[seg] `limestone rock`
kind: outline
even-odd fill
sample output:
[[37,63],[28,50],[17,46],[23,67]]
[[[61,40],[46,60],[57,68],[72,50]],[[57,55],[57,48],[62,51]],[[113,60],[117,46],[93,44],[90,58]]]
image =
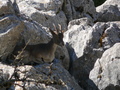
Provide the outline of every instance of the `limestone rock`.
[[61,25],[63,30],[66,30],[67,26],[66,20],[67,21],[66,17],[63,11],[62,12],[60,8],[62,7],[63,1],[64,0],[56,0],[52,1],[54,0],[50,1],[52,0],[45,1],[47,0],[42,1],[44,0],[31,0],[29,1],[25,0],[23,1],[18,2],[18,4],[21,14],[23,14],[27,17],[28,17],[32,20],[33,20],[46,27],[54,29],[53,28],[53,24],[55,24],[58,28],[58,24],[60,24]]
[[71,4],[72,2],[72,6],[73,6],[76,13],[75,12],[76,17],[89,17],[90,18],[91,17],[94,21],[96,18],[96,8],[95,8],[93,0],[70,0]]
[[16,44],[18,41],[20,37],[20,33],[23,31],[24,27],[24,23],[21,21],[15,16],[9,16],[7,17],[1,18],[0,23],[0,42],[3,42],[1,43],[0,44],[0,56],[2,60],[5,60],[8,55],[11,54],[11,53],[16,45]]
[[[49,64],[45,64],[37,66],[33,67],[30,67],[28,70],[30,71],[26,74],[29,75],[29,79],[37,80],[42,83],[38,83],[37,87],[33,81],[33,83],[29,83],[31,84],[27,86],[26,85],[27,89],[31,90],[35,89],[37,90],[41,89],[46,90],[50,89],[51,88],[55,90],[59,89],[60,90],[64,90],[68,89],[69,90],[69,89],[82,90],[72,77],[70,75],[63,67],[60,66],[62,65],[56,64],[51,65]],[[36,88],[40,88],[38,89]]]
[[43,28],[45,27],[43,27],[43,26],[38,24],[38,23],[27,21],[25,20],[24,22],[26,27],[24,31],[23,36],[25,40],[26,43],[29,42],[28,45],[30,45],[42,43],[47,43],[50,39],[50,35],[48,34],[49,32],[48,33],[44,30],[48,30]]
[[[22,90],[23,88],[19,86],[26,85],[23,87],[27,90],[47,90],[51,89],[56,90],[69,90],[73,89],[78,90],[83,90],[75,81],[74,77],[73,79],[72,77],[59,63],[55,63],[53,64],[43,64],[35,66],[30,66],[28,65],[17,67],[17,72],[19,75],[19,79],[14,82],[14,84],[8,87],[8,89],[15,90]],[[5,72],[5,74],[7,73],[6,77],[8,81],[9,77],[10,78],[12,73],[14,72],[14,68],[11,66],[9,66],[1,64],[0,65],[1,70]],[[23,82],[22,83],[23,78],[24,78],[26,77]],[[0,81],[2,80],[0,77]],[[11,78],[14,79],[14,78],[15,77]],[[16,84],[18,85],[15,85]],[[13,86],[14,85],[16,86]]]
[[14,14],[15,13],[12,5],[12,1],[11,3],[10,0],[3,0],[5,1],[1,0],[0,1],[0,17],[6,15],[10,14]]
[[[59,12],[57,11],[61,10],[62,4],[63,4],[63,0],[28,0],[30,1],[25,0],[24,1],[30,5],[31,6],[37,9],[47,11],[54,10],[52,11]],[[23,0],[18,0],[17,2],[20,3],[18,2],[23,2]]]
[[64,0],[63,6],[62,7],[67,19],[67,23],[75,18],[76,18],[75,15],[75,11],[73,5],[72,5],[70,0]]
[[98,13],[98,21],[104,21],[102,22],[113,21],[120,21],[120,1],[116,0],[105,0],[107,1],[103,4],[97,7],[96,10]]
[[0,65],[0,90],[5,90],[10,87],[12,87],[10,86],[14,83],[12,81],[11,84],[4,83],[7,82],[13,73],[14,72],[14,68],[10,66],[2,64],[1,62]]
[[102,4],[105,5],[118,5],[118,6],[120,10],[120,3],[119,5],[120,1],[116,0],[107,0]]
[[71,21],[68,26],[69,30],[65,32],[65,36],[67,36],[64,38],[70,55],[70,59],[72,60],[72,67],[71,72],[72,74],[81,86],[83,86],[84,89],[94,88],[95,87],[89,86],[89,73],[93,67],[96,60],[102,56],[103,52],[111,47],[116,43],[120,42],[120,36],[119,38],[120,32],[120,26],[119,24],[120,22],[110,22],[106,23],[102,22],[99,22],[93,25],[93,24],[90,19],[81,18],[83,19],[75,20]]
[[84,44],[88,41],[86,40],[88,35],[87,35],[92,27],[93,24],[91,20],[87,18],[83,18],[81,19],[77,19],[70,22],[68,26],[68,32],[67,30],[64,34],[65,38],[64,36],[64,41],[66,44],[67,45],[72,48],[74,49],[72,50],[75,50],[70,53],[74,52],[76,52],[72,54],[74,55],[71,55],[71,59],[72,57],[74,61],[76,57],[77,58],[78,58],[83,55],[84,52],[83,51],[84,46],[85,48]]
[[98,86],[99,90],[119,90],[120,88],[120,82],[119,84],[120,76],[120,72],[119,68],[120,64],[120,43],[116,43],[116,44],[104,52],[101,58],[97,60],[94,66],[94,67],[90,73],[89,78],[90,76],[91,81],[92,79],[94,83]]
[[70,69],[69,68],[70,60],[68,51],[66,47],[67,46],[60,47],[59,45],[55,53],[55,58],[59,60],[62,65],[63,65],[66,70]]
[[67,23],[72,20],[75,19],[83,17],[88,17],[94,19],[92,20],[96,20],[96,10],[94,4],[92,0],[83,0],[85,1],[79,0],[50,0],[47,1],[43,0],[28,0],[30,1],[24,0],[19,0],[18,3],[18,4],[21,14],[24,14],[25,16],[30,18],[31,19],[36,21],[46,27],[51,27],[53,23],[57,25],[57,24],[61,24],[62,25],[62,29],[66,31],[67,27]]

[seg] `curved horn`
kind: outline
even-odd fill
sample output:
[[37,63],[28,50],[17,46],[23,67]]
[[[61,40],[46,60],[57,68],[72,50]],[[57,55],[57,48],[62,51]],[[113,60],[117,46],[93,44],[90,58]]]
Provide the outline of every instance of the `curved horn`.
[[53,25],[55,29],[55,32],[56,30],[58,34],[59,32],[59,31],[56,27],[54,23]]
[[59,28],[61,32],[62,34],[63,32],[60,24],[58,24],[59,26]]

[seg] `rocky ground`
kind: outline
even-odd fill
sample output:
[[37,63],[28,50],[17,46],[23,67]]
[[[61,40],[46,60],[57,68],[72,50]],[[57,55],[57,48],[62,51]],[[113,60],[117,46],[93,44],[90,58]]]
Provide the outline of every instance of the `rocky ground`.
[[[120,0],[106,0],[106,2],[101,5],[97,7],[94,6],[93,0],[0,0],[0,90],[120,90],[120,72],[119,68],[120,64]],[[28,44],[31,45],[41,43],[46,43],[50,40],[51,36],[49,32],[49,28],[54,29],[53,25],[54,23],[57,28],[59,23],[62,27],[63,32],[64,30],[64,37],[65,47],[58,47],[55,53],[55,57],[56,61],[50,64],[48,63],[42,63],[31,65],[28,63],[34,62],[34,58],[30,60],[29,57],[23,60],[22,65],[17,63],[13,64],[13,62],[17,62],[12,58],[14,56],[15,48],[20,46],[24,38],[26,43],[29,42]]]

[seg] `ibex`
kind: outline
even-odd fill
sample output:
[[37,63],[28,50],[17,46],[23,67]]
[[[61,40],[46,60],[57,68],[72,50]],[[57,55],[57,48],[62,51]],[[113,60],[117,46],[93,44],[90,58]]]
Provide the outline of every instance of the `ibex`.
[[61,27],[59,24],[60,29],[59,30],[55,28],[57,27],[54,26],[56,32],[52,31],[54,30],[49,29],[53,37],[51,39],[48,43],[39,44],[35,45],[27,45],[24,51],[30,52],[29,53],[30,55],[39,60],[40,59],[41,59],[45,62],[52,62],[54,60],[55,56],[54,54],[55,54],[56,49],[58,45],[61,46],[65,45],[64,44],[63,39],[63,30],[62,32]]

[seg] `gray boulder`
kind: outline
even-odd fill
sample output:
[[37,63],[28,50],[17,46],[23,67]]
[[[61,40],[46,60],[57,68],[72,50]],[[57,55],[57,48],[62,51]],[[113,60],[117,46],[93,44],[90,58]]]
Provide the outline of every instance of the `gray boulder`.
[[50,36],[48,32],[47,34],[48,29],[43,27],[43,26],[37,23],[30,21],[25,20],[24,23],[25,23],[25,27],[26,27],[23,33],[23,36],[25,40],[25,43],[29,42],[28,45],[30,45],[42,43],[46,43],[50,40]]
[[116,43],[116,44],[104,52],[101,58],[97,60],[94,66],[94,67],[90,73],[89,78],[90,76],[91,81],[92,79],[94,83],[98,86],[99,90],[120,90],[120,82],[119,84],[120,80],[119,82],[120,78],[120,72],[119,68],[120,64],[120,43]]
[[84,51],[83,50],[86,44],[87,40],[88,38],[89,40],[88,36],[89,37],[88,33],[90,33],[92,28],[93,23],[92,23],[91,19],[86,18],[83,18],[79,19],[73,20],[69,23],[68,28],[68,32],[67,30],[64,34],[65,38],[64,36],[64,41],[69,48],[71,47],[71,49],[72,47],[74,52],[73,55],[70,55],[73,60],[75,60],[77,58],[81,57],[83,55]]
[[96,8],[95,8],[93,0],[70,0],[72,3],[75,9],[76,13],[77,16],[78,14],[78,17],[86,17],[84,16],[91,17],[93,20],[96,19]]
[[64,11],[66,16],[69,22],[70,21],[74,19],[77,19],[83,17],[88,17],[94,19],[92,20],[96,20],[96,8],[95,8],[93,0],[65,0],[63,6],[63,11]]
[[103,4],[97,7],[96,10],[98,13],[98,21],[104,21],[102,22],[113,21],[120,21],[120,1],[116,0],[105,0],[107,1]]
[[62,5],[62,10],[63,10],[65,14],[67,19],[67,23],[75,18],[76,18],[75,13],[75,11],[73,5],[72,5],[70,0],[64,0],[63,7]]
[[69,30],[65,32],[65,36],[64,41],[65,41],[69,52],[72,65],[70,71],[80,85],[84,88],[89,90],[90,87],[92,90],[96,88],[89,84],[89,73],[92,69],[96,60],[102,56],[103,52],[113,46],[115,43],[120,42],[120,36],[119,38],[120,32],[120,26],[119,24],[120,22],[110,22],[106,23],[102,22],[99,22],[93,25],[92,21],[88,19],[82,18],[83,19],[75,20],[71,21],[68,26]]
[[118,5],[119,11],[120,9],[120,3],[119,5],[120,1],[116,0],[107,0],[102,4],[105,5]]
[[[24,86],[24,87],[26,90],[51,90],[49,89],[56,90],[72,90],[70,89],[79,90],[83,90],[75,81],[75,80],[60,64],[56,63],[57,64],[43,64],[32,67],[34,66],[30,66],[28,65],[17,67],[17,73],[19,74],[18,78],[20,79],[16,79],[16,82],[13,82],[13,84],[11,86],[7,87],[8,89],[13,90],[19,90],[24,89],[21,86],[25,85]],[[14,77],[11,79],[10,78],[14,71],[14,68],[12,66],[8,66],[6,65],[0,64],[1,71],[0,73],[0,77],[4,74],[4,81],[11,80],[15,80]],[[1,81],[0,85],[3,83]],[[0,81],[3,79],[1,78],[0,79]],[[5,89],[1,88],[2,89],[4,90]],[[6,77],[5,75],[6,73]],[[22,81],[23,80],[25,81]]]
[[66,46],[61,46],[63,47],[58,46],[55,53],[55,58],[59,60],[62,65],[64,66],[64,68],[68,70],[69,69],[69,65],[70,61],[69,54],[67,49]]
[[67,29],[67,23],[72,20],[75,19],[82,17],[88,17],[94,19],[92,20],[96,20],[96,10],[94,4],[92,0],[83,0],[85,1],[79,0],[55,0],[47,1],[39,0],[41,1],[35,0],[28,0],[30,1],[24,0],[25,1],[21,0],[18,0],[18,5],[20,9],[21,14],[23,14],[31,19],[36,21],[44,26],[49,27],[51,27],[53,22],[54,23],[57,25],[58,23],[62,25],[62,29],[65,30]]
[[[50,11],[51,10],[57,12],[60,10],[61,10],[62,5],[64,0],[28,0],[30,1],[24,0],[26,3],[27,4],[28,4],[33,7],[40,10],[46,11]],[[23,0],[17,0],[18,4],[19,2],[22,3],[23,3]]]
[[24,1],[20,1],[18,2],[18,6],[20,10],[21,14],[22,14],[34,21],[35,21],[42,25],[46,27],[53,28],[53,24],[55,24],[58,28],[58,24],[60,24],[61,25],[63,30],[66,30],[67,28],[67,22],[66,24],[67,20],[66,17],[64,13],[61,9],[62,8],[63,0],[47,1],[43,0],[45,1],[41,0],[40,1],[38,0],[28,0],[30,1],[25,0]]
[[[14,71],[14,68],[11,66],[5,65],[0,63],[0,90],[6,90],[8,88],[12,86],[13,82],[9,83],[9,80],[12,75]],[[7,82],[7,83],[6,84],[6,82]]]
[[21,32],[24,30],[24,23],[23,22],[19,20],[20,19],[15,16],[9,16],[7,17],[1,18],[0,23],[0,42],[3,42],[1,43],[0,44],[0,56],[1,60],[5,60],[8,55],[11,54],[14,49],[14,48],[16,45],[16,44],[18,41],[20,37]]
[[14,9],[12,5],[12,1],[11,3],[10,0],[3,0],[5,1],[1,0],[0,1],[0,17],[6,15],[10,14],[14,14],[14,12],[15,14]]

